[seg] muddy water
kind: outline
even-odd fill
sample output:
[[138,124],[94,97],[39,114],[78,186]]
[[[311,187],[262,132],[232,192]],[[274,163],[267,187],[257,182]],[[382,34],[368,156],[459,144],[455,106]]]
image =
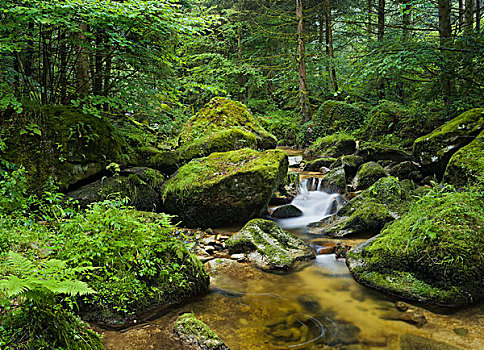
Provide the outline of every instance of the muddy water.
[[[393,305],[397,300],[357,284],[351,277],[343,261],[335,259],[333,255],[319,255],[314,261],[301,266],[297,271],[287,274],[271,274],[240,264],[213,277],[211,281],[211,292],[198,300],[173,310],[150,322],[119,332],[104,332],[104,342],[107,349],[125,350],[157,349],[161,350],[192,349],[175,339],[172,334],[173,322],[180,313],[192,312],[220,335],[232,350],[303,349],[400,349],[400,338],[407,333],[465,349],[484,349],[484,304],[456,311],[429,310],[417,305],[409,305],[426,318],[426,323],[419,326],[400,320],[388,320],[388,315],[398,313]],[[289,225],[292,231],[308,240],[301,225]],[[437,349],[436,343],[420,349]],[[362,240],[354,239],[345,243],[352,245]],[[404,349],[417,349],[415,344]],[[323,195],[326,201],[331,196]]]

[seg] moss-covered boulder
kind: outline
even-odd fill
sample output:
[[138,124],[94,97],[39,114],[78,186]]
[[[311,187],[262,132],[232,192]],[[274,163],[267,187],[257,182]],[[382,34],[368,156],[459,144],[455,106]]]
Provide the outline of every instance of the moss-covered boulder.
[[64,106],[46,106],[39,109],[27,109],[9,120],[0,119],[0,128],[8,131],[4,140],[6,144],[6,150],[2,156],[11,163],[23,165],[26,169],[30,186],[35,191],[41,190],[45,184],[52,182],[64,190],[80,182],[85,181],[91,178],[100,177],[106,172],[106,166],[112,162],[123,163],[122,149],[123,143],[113,126],[106,119],[87,114],[76,108]]
[[423,178],[418,165],[411,161],[404,161],[393,166],[389,171],[390,175],[394,176],[402,180],[405,179],[409,179],[413,181],[419,181]]
[[343,167],[339,167],[329,171],[322,179],[322,187],[326,192],[333,193],[345,193],[347,190],[346,181],[346,177],[345,172]]
[[146,211],[159,211],[161,208],[161,186],[164,180],[164,176],[156,170],[148,168],[129,168],[122,171],[118,174],[114,176],[104,178],[83,186],[73,191],[68,192],[67,196],[78,201],[81,206],[86,206],[91,203],[104,200],[116,195],[129,198],[128,204],[139,210]]
[[412,155],[396,147],[386,145],[378,143],[366,142],[360,145],[355,155],[362,157],[365,162],[386,160],[396,162],[402,162],[412,160]]
[[338,216],[350,216],[357,210],[369,202],[373,202],[385,205],[394,217],[399,217],[407,211],[412,199],[413,184],[408,180],[400,181],[396,178],[391,176],[381,178],[371,186],[359,195],[353,198],[337,212]]
[[382,166],[377,163],[373,162],[369,162],[362,165],[359,169],[357,173],[353,183],[353,187],[357,190],[363,190],[368,188],[378,180],[383,177],[388,176],[387,172]]
[[325,167],[325,168],[329,168],[333,165],[332,164],[338,159],[329,157],[330,158],[318,158],[314,160],[306,162],[304,166],[304,171],[312,171],[314,172],[319,171],[320,168]]
[[341,237],[351,235],[364,234],[366,235],[379,233],[387,223],[392,221],[395,219],[385,205],[370,201],[368,201],[354,211],[349,218],[344,218],[335,225],[323,231],[327,235],[337,237]]
[[312,144],[310,148],[313,153],[319,156],[324,157],[328,157],[337,158],[346,155],[353,154],[356,150],[356,141],[353,136],[341,133],[331,135],[319,138]]
[[247,107],[239,102],[233,101],[226,98],[216,97],[204,106],[196,115],[192,117],[182,129],[179,138],[180,145],[188,144],[199,138],[227,129],[238,128],[250,133],[254,134],[257,140],[257,147],[260,149],[266,149],[275,148],[277,144],[277,139],[263,128],[247,109]]
[[332,165],[333,169],[335,167],[343,167],[348,182],[351,179],[356,175],[357,171],[359,168],[364,162],[363,158],[358,156],[352,155],[348,155],[338,158]]
[[274,192],[286,177],[288,166],[287,154],[278,150],[271,150],[260,152],[250,149],[243,149],[229,152],[213,153],[207,157],[193,160],[179,169],[177,173],[162,186],[162,194],[165,212],[176,215],[182,220],[184,225],[191,227],[215,227],[228,224],[241,223],[264,213]]
[[215,152],[225,152],[245,148],[257,148],[257,140],[255,134],[236,128],[222,130],[193,140],[192,142],[184,144],[180,147],[172,151],[163,152],[156,154],[148,159],[148,165],[168,175],[175,173],[179,168],[193,159],[207,156]]
[[484,297],[484,256],[482,252],[484,248],[484,198],[482,192],[446,192],[445,190],[435,189],[426,194],[408,212],[389,226],[379,235],[350,251],[347,258],[347,264],[353,277],[362,284],[407,299],[449,306],[460,306],[477,302]]
[[405,117],[408,112],[403,106],[396,102],[385,100],[380,100],[378,105],[371,109],[368,115],[367,122],[363,132],[365,139],[376,139],[387,134],[398,132],[399,130],[401,120]]
[[353,131],[359,128],[364,119],[364,114],[361,109],[353,105],[338,101],[325,101],[313,115],[311,121],[305,125],[305,142],[312,143],[318,138],[334,134],[338,132]]
[[174,325],[174,333],[184,342],[203,350],[229,350],[222,339],[204,323],[196,318],[192,313],[185,313],[178,317]]
[[312,249],[300,239],[292,234],[283,230],[275,223],[271,221],[262,219],[253,219],[246,224],[239,232],[231,236],[225,243],[231,253],[247,253],[248,260],[260,268],[266,270],[287,270],[293,267],[296,262],[305,260],[314,259],[315,255]]
[[463,113],[430,133],[415,140],[413,147],[414,154],[420,159],[423,169],[427,174],[436,175],[439,180],[443,175],[448,162],[452,155],[464,146],[470,143],[475,137],[481,133],[484,127],[484,108],[476,108]]
[[443,181],[459,187],[476,184],[484,185],[484,130],[472,142],[455,153],[450,159],[445,171]]
[[300,209],[295,206],[291,204],[286,204],[288,205],[283,205],[279,207],[278,207],[272,212],[271,216],[275,218],[286,218],[299,217],[303,215],[303,213]]

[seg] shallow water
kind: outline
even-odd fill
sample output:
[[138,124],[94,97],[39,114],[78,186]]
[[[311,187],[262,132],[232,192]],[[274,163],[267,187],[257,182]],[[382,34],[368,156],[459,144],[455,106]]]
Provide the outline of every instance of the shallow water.
[[[287,274],[267,273],[245,265],[227,270],[211,279],[211,292],[198,300],[173,310],[153,321],[121,332],[105,332],[104,342],[107,349],[170,349],[191,349],[172,338],[171,331],[175,317],[184,312],[193,312],[195,316],[209,325],[226,343],[233,350],[303,349],[399,349],[399,337],[405,334],[413,334],[467,349],[484,349],[484,315],[483,304],[453,312],[439,313],[414,305],[425,316],[427,323],[420,327],[401,321],[381,319],[384,315],[395,311],[394,302],[398,300],[359,285],[351,277],[343,260],[338,260],[332,255],[318,255],[316,259],[304,265],[294,272]],[[305,188],[293,203],[303,211],[304,217],[280,220],[278,224],[308,240],[304,232],[307,224],[321,219],[329,215],[331,202],[340,197],[322,192],[309,191]],[[456,334],[457,329],[464,329],[465,336]],[[353,239],[349,244],[354,244],[363,240]]]

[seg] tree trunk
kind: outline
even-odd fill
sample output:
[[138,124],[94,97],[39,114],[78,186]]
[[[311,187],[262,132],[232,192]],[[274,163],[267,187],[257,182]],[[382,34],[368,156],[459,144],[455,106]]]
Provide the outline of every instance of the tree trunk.
[[77,50],[77,68],[76,73],[77,97],[82,98],[86,97],[89,91],[89,84],[88,86],[89,79],[87,47],[85,32],[87,32],[87,23],[80,23],[79,27],[78,38],[79,43]]
[[[410,30],[409,28],[411,24],[411,16],[409,0],[403,0],[402,2],[404,5],[404,11],[402,14],[402,40],[405,46],[409,42]],[[404,81],[400,73],[396,79],[396,92],[399,98],[402,103],[404,102],[405,94],[405,88]]]
[[67,104],[67,52],[66,37],[65,32],[59,33],[59,43],[60,49],[59,47],[60,60],[59,83],[60,87],[59,98],[61,104]]
[[464,10],[464,5],[463,1],[465,0],[458,0],[458,28],[459,32],[462,31],[463,26]]
[[479,32],[481,28],[480,21],[481,13],[480,0],[476,0],[476,31],[478,31]]
[[464,24],[464,33],[469,34],[473,31],[474,21],[474,0],[465,0]]
[[96,42],[94,62],[93,88],[93,95],[102,95],[103,69],[103,34],[99,29],[96,33]]
[[305,54],[304,36],[303,19],[303,7],[302,0],[296,0],[296,13],[298,21],[297,30],[298,52],[298,59],[299,67],[298,71],[299,79],[299,92],[300,110],[302,119],[302,123],[306,123],[309,119],[309,107],[308,100],[307,81],[306,77]]
[[451,15],[451,11],[450,0],[438,0],[439,30],[440,45],[443,59],[442,64],[442,93],[445,104],[448,105],[452,104],[455,93],[455,86],[452,75],[452,69],[449,51],[445,50],[451,45],[452,38]]
[[338,87],[336,73],[334,65],[334,57],[335,59],[333,45],[332,28],[332,24],[331,9],[330,0],[325,0],[326,20],[327,26],[326,24],[327,34],[327,45],[330,64],[331,78],[333,86],[334,92],[337,93],[338,91]]
[[372,20],[373,4],[373,0],[367,0],[367,25],[366,23],[367,28],[368,42],[371,42],[372,34]]
[[[385,0],[378,0],[378,11],[377,34],[377,39],[381,45],[384,37],[385,23]],[[379,76],[377,82],[377,98],[380,100],[385,98],[385,79],[383,76]]]
[[[243,52],[242,37],[242,29],[241,27],[243,22],[242,17],[242,0],[238,0],[239,21],[237,31],[237,57],[239,65],[239,69],[242,65],[242,56]],[[244,85],[244,76],[242,72],[239,72],[238,77],[238,98],[239,102],[244,100],[244,95],[243,91]]]

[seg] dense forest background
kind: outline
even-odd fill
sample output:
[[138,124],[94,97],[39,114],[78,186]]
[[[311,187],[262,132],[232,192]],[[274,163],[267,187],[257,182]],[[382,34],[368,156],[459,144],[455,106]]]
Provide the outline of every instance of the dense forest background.
[[407,120],[422,133],[468,109],[482,105],[484,82],[484,41],[481,27],[482,5],[480,0],[324,1],[301,0],[293,1],[130,1],[6,1],[0,1],[2,25],[0,31],[0,106],[4,117],[27,106],[62,104],[81,106],[86,112],[118,118],[126,114],[148,123],[163,134],[174,136],[179,124],[214,96],[222,95],[245,103],[254,114],[264,117],[273,133],[286,143],[295,144],[301,124],[307,122],[325,100],[338,100],[352,103],[367,112],[383,101],[393,101],[385,107],[392,110],[397,119],[384,121],[384,134],[394,135]]

